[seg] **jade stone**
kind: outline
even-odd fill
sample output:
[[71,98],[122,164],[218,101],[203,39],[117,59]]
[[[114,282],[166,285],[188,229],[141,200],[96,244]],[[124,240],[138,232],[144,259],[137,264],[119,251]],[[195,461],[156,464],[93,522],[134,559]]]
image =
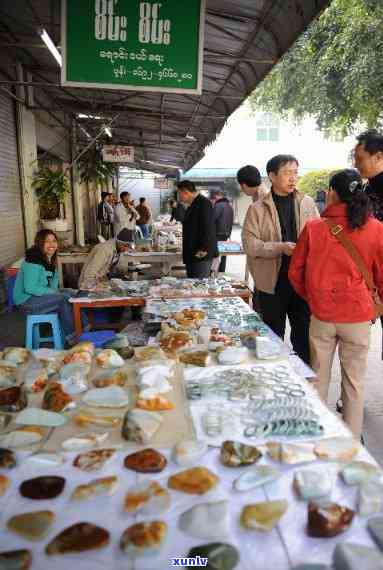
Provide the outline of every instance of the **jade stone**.
[[373,548],[353,543],[338,543],[334,550],[333,557],[333,564],[334,570],[383,570],[383,557],[380,552]]
[[187,555],[190,558],[194,558],[197,556],[208,559],[208,564],[203,567],[207,570],[231,570],[235,568],[239,561],[239,554],[237,549],[233,546],[226,543],[217,542],[213,543],[210,543],[192,548]]
[[371,518],[368,522],[367,527],[369,532],[377,545],[379,549],[383,551],[383,516],[376,516],[378,517]]

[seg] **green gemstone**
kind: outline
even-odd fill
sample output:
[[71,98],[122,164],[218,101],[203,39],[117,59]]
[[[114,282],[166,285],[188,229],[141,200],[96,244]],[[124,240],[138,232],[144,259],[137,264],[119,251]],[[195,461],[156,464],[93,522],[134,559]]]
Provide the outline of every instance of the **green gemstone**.
[[198,556],[201,558],[207,558],[208,562],[206,566],[202,565],[193,567],[201,568],[205,568],[205,570],[231,570],[235,568],[239,561],[239,554],[237,549],[230,544],[217,542],[218,543],[211,543],[195,547],[190,550],[187,556],[190,558],[194,558]]

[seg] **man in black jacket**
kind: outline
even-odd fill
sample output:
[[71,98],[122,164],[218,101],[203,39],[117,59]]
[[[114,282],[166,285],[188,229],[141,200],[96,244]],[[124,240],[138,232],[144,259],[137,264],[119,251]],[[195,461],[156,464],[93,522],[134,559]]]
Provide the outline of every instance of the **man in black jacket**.
[[[216,198],[213,209],[214,220],[216,227],[216,235],[218,241],[227,241],[230,237],[232,230],[234,216],[233,209],[229,201],[226,197],[223,191],[219,190],[215,195]],[[221,259],[218,271],[221,272],[225,272],[226,266],[226,256],[222,256]]]
[[383,134],[373,128],[361,134],[357,138],[357,144],[354,150],[354,159],[356,168],[358,169],[362,178],[368,179],[368,184],[366,188],[366,192],[370,198],[374,215],[378,220],[383,221]]
[[[363,179],[368,179],[368,183],[365,191],[369,196],[374,217],[383,223],[383,133],[371,128],[357,136],[357,144],[354,149],[354,159],[355,165]],[[381,317],[381,323],[383,329],[383,317]],[[382,361],[383,359],[383,345],[382,347]],[[339,409],[339,400],[337,406]]]
[[183,224],[183,261],[186,265],[187,277],[192,278],[206,278],[210,276],[212,259],[218,255],[217,248],[217,243],[212,205],[208,199],[198,193],[193,182],[187,180],[183,180],[177,184],[179,200],[189,206],[185,213],[185,218]]

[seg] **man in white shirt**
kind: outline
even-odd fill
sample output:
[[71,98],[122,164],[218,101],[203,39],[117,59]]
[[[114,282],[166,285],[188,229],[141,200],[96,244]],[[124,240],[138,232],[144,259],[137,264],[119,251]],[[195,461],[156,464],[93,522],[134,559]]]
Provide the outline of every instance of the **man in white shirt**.
[[136,223],[139,218],[139,215],[135,208],[132,206],[130,198],[130,193],[126,191],[120,194],[120,203],[116,207],[114,213],[114,234],[117,235],[123,229],[127,229],[131,231],[132,242],[134,241],[134,237],[136,227]]

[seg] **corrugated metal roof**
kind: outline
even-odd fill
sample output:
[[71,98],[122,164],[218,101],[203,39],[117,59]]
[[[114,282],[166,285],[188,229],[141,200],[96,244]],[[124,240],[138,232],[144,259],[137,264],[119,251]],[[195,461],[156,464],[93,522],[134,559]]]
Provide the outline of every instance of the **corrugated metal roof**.
[[[136,151],[136,167],[161,172],[168,172],[177,169],[188,170],[203,157],[203,149],[217,137],[229,116],[254,89],[317,14],[328,5],[330,0],[206,0],[205,33],[203,75],[203,90],[201,95],[93,89],[62,88],[59,83],[59,70],[49,52],[43,48],[37,32],[38,28],[45,27],[56,44],[60,44],[60,26],[59,3],[51,0],[2,0],[0,7],[0,45],[10,61],[22,61],[26,71],[31,72],[36,96],[36,107],[46,109],[61,119],[76,118],[78,113],[111,117],[119,115],[113,126],[113,144],[134,144]],[[75,119],[93,136],[98,132],[99,123],[92,119]],[[8,66],[6,70],[10,81],[16,82],[16,72]],[[79,141],[85,144],[87,140],[84,130],[78,130]]]

